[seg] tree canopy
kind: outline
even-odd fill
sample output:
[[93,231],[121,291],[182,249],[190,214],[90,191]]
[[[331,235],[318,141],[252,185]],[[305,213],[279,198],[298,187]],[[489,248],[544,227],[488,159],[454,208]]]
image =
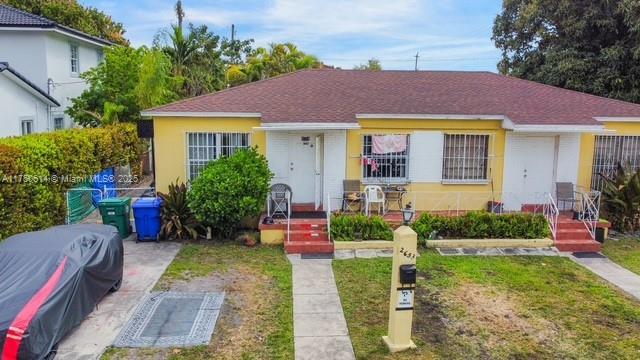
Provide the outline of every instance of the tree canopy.
[[254,81],[305,68],[316,67],[322,65],[316,57],[302,52],[292,43],[272,44],[267,48],[252,49],[253,39],[229,39],[213,33],[205,25],[183,24],[186,15],[179,0],[174,7],[177,22],[158,32],[151,48],[141,47],[137,49],[126,46],[116,46],[106,50],[104,60],[95,68],[80,75],[90,86],[80,96],[72,100],[73,105],[65,111],[80,124],[86,126],[98,126],[120,121],[134,121],[139,119],[141,110],[184,98],[196,96],[244,83]]
[[118,44],[126,45],[129,42],[124,37],[125,30],[122,24],[113,20],[110,16],[99,10],[93,7],[86,7],[80,4],[75,0],[0,0],[0,4],[4,4],[15,8],[47,18],[65,26],[84,32],[88,34],[108,40]]
[[372,58],[368,60],[366,64],[361,64],[353,67],[354,70],[362,70],[379,71],[383,69],[379,60],[375,58]]
[[583,1],[567,0],[504,0],[502,12],[495,18],[492,38],[498,48],[502,50],[502,59],[497,67],[501,73],[552,85],[628,101],[640,102],[640,2],[633,0],[610,1],[606,0]]
[[118,46],[105,49],[105,60],[98,66],[82,74],[81,77],[86,80],[89,86],[82,94],[72,100],[72,106],[65,111],[78,123],[84,126],[98,126],[120,121],[134,121],[139,119],[141,110],[166,103],[178,99],[177,89],[181,86],[179,80],[171,76],[171,60],[162,52],[145,47],[135,48]]

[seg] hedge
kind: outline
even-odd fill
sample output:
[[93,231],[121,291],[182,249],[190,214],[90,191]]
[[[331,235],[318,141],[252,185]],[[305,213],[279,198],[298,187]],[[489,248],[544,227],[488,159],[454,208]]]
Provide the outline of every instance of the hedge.
[[470,212],[462,216],[454,217],[442,216],[424,213],[412,224],[412,228],[416,231],[420,239],[428,239],[433,235],[440,237],[454,239],[458,238],[479,239],[487,238],[492,239],[535,239],[548,237],[550,233],[546,220],[543,215],[526,213],[506,214],[497,214],[485,212]]
[[135,126],[131,124],[119,124],[101,128],[73,129],[0,139],[0,239],[16,233],[41,229],[64,222],[66,212],[65,191],[76,184],[75,179],[86,179],[108,167],[138,163],[140,144]]
[[[502,238],[525,239],[533,239],[549,237],[550,233],[545,216],[525,213],[511,214],[496,214],[477,211],[479,212],[470,212],[462,216],[452,217],[424,213],[411,225],[421,241],[434,236],[452,239],[498,239]],[[380,216],[369,217],[360,214],[354,215],[336,214],[331,217],[330,229],[332,239],[339,241],[370,240],[393,240],[393,228]]]
[[374,216],[368,217],[362,214],[350,215],[337,214],[332,216],[330,226],[331,238],[336,241],[374,240],[393,240],[393,231],[390,225],[380,216]]

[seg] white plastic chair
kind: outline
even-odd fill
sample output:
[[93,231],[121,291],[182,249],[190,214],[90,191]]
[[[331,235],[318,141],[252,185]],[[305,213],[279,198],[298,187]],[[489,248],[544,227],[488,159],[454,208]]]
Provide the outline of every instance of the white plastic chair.
[[382,188],[380,186],[372,185],[368,185],[364,187],[365,203],[365,212],[369,217],[370,213],[372,204],[378,204],[378,212],[384,214],[385,208],[385,195]]

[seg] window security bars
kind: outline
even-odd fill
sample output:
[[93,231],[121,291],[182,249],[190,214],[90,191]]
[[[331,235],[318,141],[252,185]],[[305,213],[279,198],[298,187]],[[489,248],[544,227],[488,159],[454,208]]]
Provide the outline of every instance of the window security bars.
[[486,181],[488,178],[488,163],[489,157],[488,153],[489,143],[489,135],[455,134],[445,134],[444,138],[443,161],[443,168],[442,173],[443,181],[458,182],[463,182]]
[[598,190],[602,189],[603,182],[602,178],[599,174],[610,176],[614,175],[618,164],[619,163],[627,169],[635,171],[640,167],[640,136],[597,135],[595,141],[591,185],[592,189]]
[[238,149],[249,148],[249,133],[187,133],[187,140],[188,157],[187,166],[187,174],[190,181],[194,180],[206,166],[209,162],[217,159],[223,156],[232,156]]
[[[409,135],[392,135],[401,142],[404,141],[404,150],[402,151],[381,153],[385,149],[374,149],[374,137],[383,135],[363,135],[363,147],[361,160],[362,176],[363,182],[379,184],[404,183],[408,182],[408,173]],[[403,148],[401,145],[397,149]],[[393,148],[388,149],[393,150]]]

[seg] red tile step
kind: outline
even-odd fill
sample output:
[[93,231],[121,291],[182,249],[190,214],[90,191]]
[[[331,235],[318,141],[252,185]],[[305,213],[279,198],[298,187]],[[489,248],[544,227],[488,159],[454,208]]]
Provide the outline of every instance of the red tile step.
[[558,223],[558,229],[582,229],[586,230],[585,224],[580,221],[572,220],[559,220]]
[[594,240],[556,240],[554,245],[559,251],[568,252],[601,252],[601,244]]
[[301,254],[322,253],[329,254],[334,252],[334,247],[333,243],[326,241],[298,241],[286,242],[285,240],[285,252],[289,254]]
[[318,241],[329,242],[328,235],[326,231],[301,230],[300,230],[293,230],[289,232],[289,241],[291,242]]
[[582,229],[571,229],[559,228],[556,233],[556,241],[561,240],[593,240],[591,235],[587,229],[583,227]]
[[293,230],[321,231],[327,231],[327,221],[324,219],[292,219],[290,223],[290,229]]
[[292,212],[309,212],[322,211],[322,205],[320,205],[320,209],[316,209],[315,204],[313,203],[293,203],[291,207]]

